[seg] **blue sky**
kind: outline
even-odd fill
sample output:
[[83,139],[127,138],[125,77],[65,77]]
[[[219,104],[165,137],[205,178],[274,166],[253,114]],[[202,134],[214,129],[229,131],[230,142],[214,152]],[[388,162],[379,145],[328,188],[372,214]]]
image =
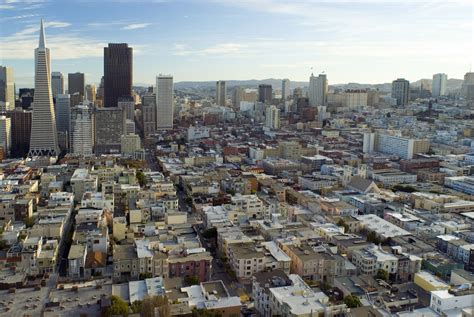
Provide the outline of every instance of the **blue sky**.
[[398,77],[414,80],[431,77],[433,73],[444,72],[451,78],[461,78],[474,61],[474,2],[470,0],[436,0],[432,1],[400,0],[205,0],[0,0],[0,64],[13,67],[17,86],[32,86],[34,72],[33,51],[37,44],[40,17],[45,19],[47,43],[52,55],[52,71],[71,72],[85,72],[87,83],[98,83],[103,72],[103,47],[110,42],[125,42],[134,48],[134,84],[152,84],[159,73],[174,74],[175,81],[196,80],[287,78],[307,81],[312,67],[315,73],[326,71],[330,83],[360,82],[365,83],[388,82]]

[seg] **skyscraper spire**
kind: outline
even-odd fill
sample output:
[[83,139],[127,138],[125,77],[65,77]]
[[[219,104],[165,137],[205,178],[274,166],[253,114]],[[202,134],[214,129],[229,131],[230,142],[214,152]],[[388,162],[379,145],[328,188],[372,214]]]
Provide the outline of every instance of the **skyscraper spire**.
[[44,31],[44,24],[43,19],[41,19],[40,30],[40,35],[38,48],[46,48],[45,34]]
[[41,21],[39,45],[35,52],[35,82],[34,103],[32,121],[29,156],[56,156],[59,154],[58,149],[56,124],[51,85],[50,56],[50,50],[46,47],[43,20]]

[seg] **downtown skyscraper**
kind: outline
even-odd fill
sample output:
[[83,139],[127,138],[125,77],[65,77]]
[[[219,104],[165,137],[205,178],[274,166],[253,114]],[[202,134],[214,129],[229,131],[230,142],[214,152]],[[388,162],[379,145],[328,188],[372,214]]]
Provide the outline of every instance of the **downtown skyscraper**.
[[319,106],[326,106],[327,104],[328,86],[328,82],[326,74],[321,74],[317,77],[312,74],[309,81],[308,98],[309,96],[309,105],[314,107]]
[[64,77],[62,73],[60,72],[52,72],[52,77],[51,81],[53,98],[56,99],[58,95],[63,94],[64,94]]
[[0,102],[9,103],[8,108],[6,105],[5,108],[9,109],[13,109],[15,106],[15,94],[13,76],[13,69],[10,67],[6,67],[0,66]]
[[433,74],[432,87],[432,95],[433,97],[437,97],[446,95],[447,81],[447,74],[443,73]]
[[43,21],[41,20],[39,43],[38,48],[35,49],[35,81],[34,104],[31,133],[29,156],[57,156],[59,152],[57,138],[56,121],[52,95],[51,83],[50,60],[50,52],[46,45],[45,35]]
[[133,64],[133,50],[124,43],[119,44],[109,43],[108,47],[104,47],[104,107],[117,107],[119,98],[132,96]]
[[226,82],[221,80],[216,82],[216,104],[220,106],[225,106],[226,102],[227,93],[226,88]]
[[159,75],[156,79],[156,114],[157,130],[171,129],[173,128],[174,108],[173,83],[173,77],[170,75]]

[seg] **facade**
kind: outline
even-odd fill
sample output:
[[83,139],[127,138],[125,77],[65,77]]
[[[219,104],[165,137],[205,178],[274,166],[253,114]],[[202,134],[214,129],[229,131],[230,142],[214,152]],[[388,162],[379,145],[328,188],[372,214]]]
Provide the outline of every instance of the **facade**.
[[53,98],[56,99],[58,95],[61,95],[65,93],[64,86],[64,77],[62,73],[60,72],[52,72],[51,79],[52,90]]
[[56,124],[58,133],[64,133],[68,135],[70,134],[70,114],[71,110],[70,101],[70,94],[58,94],[56,97],[56,108],[55,106],[56,114]]
[[393,81],[392,84],[392,92],[391,94],[392,98],[395,98],[397,102],[397,106],[402,106],[407,105],[409,101],[410,85],[409,81],[402,78]]
[[274,130],[278,130],[280,127],[280,111],[276,106],[272,105],[268,107],[267,106],[265,113],[265,126],[270,129]]
[[11,150],[11,157],[25,157],[28,153],[30,141],[31,129],[32,115],[32,111],[28,110],[24,110],[20,108],[18,108],[8,113],[11,119],[11,137],[12,141]]
[[125,132],[125,123],[126,121],[123,109],[109,107],[107,108],[100,108],[95,110],[94,117],[94,129],[95,137],[94,146],[96,154],[115,153],[120,153],[121,137]]
[[291,94],[290,84],[290,80],[288,79],[283,79],[282,82],[282,100],[285,101],[288,99]]
[[226,82],[221,80],[216,82],[216,104],[220,106],[224,106],[226,105],[227,93],[226,86]]
[[59,152],[57,136],[56,123],[51,87],[50,62],[50,52],[46,45],[43,23],[41,21],[39,45],[35,51],[35,81],[34,104],[31,133],[29,156],[57,156]]
[[303,278],[305,278],[325,283],[332,283],[335,277],[341,276],[345,275],[345,260],[340,256],[331,254],[324,250],[320,252],[315,251],[312,247],[307,244],[303,244],[298,246],[294,245],[283,245],[282,248],[285,253],[291,258],[291,273],[297,274]]
[[1,115],[0,118],[0,145],[6,157],[10,154],[12,141],[11,134],[11,118],[7,117],[8,116]]
[[68,93],[71,97],[71,106],[75,106],[77,105],[84,100],[85,90],[85,74],[83,73],[78,72],[74,73],[69,73],[68,76]]
[[132,96],[133,66],[133,49],[124,43],[117,44],[109,43],[108,47],[104,47],[104,107],[117,107],[119,98]]
[[14,88],[13,69],[10,67],[6,67],[0,66],[0,103],[3,102],[7,103],[11,106],[9,107],[14,107],[15,105],[15,92]]
[[433,74],[432,87],[432,95],[433,97],[437,97],[446,95],[447,79],[447,75],[443,73]]
[[414,139],[395,135],[380,133],[381,132],[372,133],[364,133],[363,142],[363,152],[365,153],[380,152],[386,154],[396,155],[403,159],[412,159],[415,154],[428,152],[430,145],[429,141],[426,139]]
[[[451,290],[440,290],[432,291],[431,294],[430,308],[439,314],[443,315],[447,315],[451,310],[451,312],[465,308],[472,309],[474,301],[474,293],[472,286],[467,289],[459,288]],[[469,316],[467,313],[465,316]]]
[[97,91],[96,90],[96,86],[93,84],[87,84],[85,88],[85,100],[95,104],[96,100]]
[[349,108],[366,107],[368,104],[368,95],[367,91],[363,90],[346,90],[344,93],[344,106],[348,107]]
[[159,75],[156,79],[156,123],[157,121],[156,130],[173,129],[174,109],[174,102],[173,81],[173,77],[170,75]]
[[142,117],[142,126],[143,132],[145,137],[147,137],[154,134],[156,130],[156,95],[150,94],[151,95],[146,95],[142,97],[142,105],[141,109]]
[[267,84],[260,84],[258,87],[258,101],[264,103],[269,103],[271,102],[273,97],[272,86]]
[[309,105],[314,107],[319,106],[327,106],[328,82],[326,74],[321,74],[317,77],[311,74],[309,85],[308,95],[309,99]]
[[169,255],[167,261],[169,272],[168,276],[171,278],[174,277],[189,277],[193,276],[197,277],[200,282],[206,281],[210,279],[212,268],[212,262],[213,258],[210,253],[204,250],[199,250],[199,252],[188,252],[184,251],[178,254]]
[[83,103],[71,109],[71,152],[74,154],[84,156],[91,156],[93,152],[94,138],[94,129],[93,110],[91,106],[87,103]]
[[125,115],[128,120],[134,121],[135,102],[132,96],[127,96],[129,97],[119,97],[118,100],[118,108],[120,108],[124,110]]
[[374,276],[377,274],[378,270],[383,270],[392,275],[396,274],[398,269],[398,258],[394,255],[387,252],[383,250],[379,247],[375,245],[372,245],[360,250],[354,250],[352,253],[352,263],[357,266],[361,274],[366,274]]
[[474,100],[474,72],[469,72],[465,74],[462,88],[463,96],[468,100]]
[[137,152],[141,150],[141,141],[140,137],[136,134],[130,134],[126,135],[122,135],[121,138],[121,153],[124,155],[128,156],[133,155]]

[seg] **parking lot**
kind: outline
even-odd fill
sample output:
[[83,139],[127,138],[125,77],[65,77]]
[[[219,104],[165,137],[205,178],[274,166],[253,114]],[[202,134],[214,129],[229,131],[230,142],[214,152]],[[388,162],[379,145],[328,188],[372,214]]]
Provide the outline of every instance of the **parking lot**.
[[100,299],[104,296],[110,296],[111,292],[111,284],[104,284],[99,290],[94,286],[81,287],[80,289],[76,291],[71,288],[66,288],[62,290],[56,289],[51,292],[50,297],[53,300],[59,300],[59,307],[49,307],[45,309],[44,317],[61,316],[65,316],[74,317],[84,315],[89,317],[96,316],[100,316]]
[[34,290],[34,288],[25,288],[23,289],[17,289],[15,293],[10,293],[7,291],[0,291],[0,315],[6,315],[14,317],[33,316],[40,316],[42,309],[47,298],[48,292],[48,288],[43,288],[40,290]]

